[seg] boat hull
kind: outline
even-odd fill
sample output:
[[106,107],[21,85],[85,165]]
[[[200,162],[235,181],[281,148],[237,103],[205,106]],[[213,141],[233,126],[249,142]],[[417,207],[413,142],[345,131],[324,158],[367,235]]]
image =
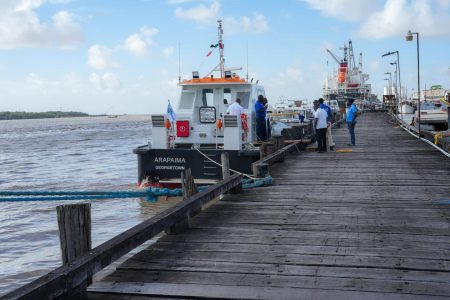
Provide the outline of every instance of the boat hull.
[[[144,179],[149,179],[154,182],[170,179],[179,178],[184,170],[190,168],[194,179],[214,179],[218,180],[222,179],[222,171],[220,166],[215,163],[221,164],[221,154],[226,151],[229,155],[230,168],[239,172],[248,174],[252,173],[251,164],[260,159],[260,155],[259,150],[227,150],[215,149],[201,150],[201,154],[197,149],[151,149],[147,146],[141,146],[132,151],[137,154],[138,172],[138,181],[139,185]],[[206,158],[204,155],[208,156],[210,159]]]
[[401,104],[398,109],[398,112],[404,114],[413,114],[415,110],[415,108],[410,105],[406,104]]

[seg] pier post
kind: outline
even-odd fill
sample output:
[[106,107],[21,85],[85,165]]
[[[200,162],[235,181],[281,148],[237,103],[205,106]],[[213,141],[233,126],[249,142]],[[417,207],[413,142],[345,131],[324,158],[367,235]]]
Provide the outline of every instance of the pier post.
[[228,152],[222,152],[221,155],[222,173],[222,179],[227,179],[229,176],[230,178],[230,171],[229,160],[229,156]]
[[185,199],[195,194],[197,191],[190,167],[186,171],[181,173],[181,181],[182,185],[183,197]]
[[[181,180],[183,195],[183,201],[190,197],[197,193],[197,190],[192,173],[190,168],[189,168],[182,172],[181,173]],[[196,210],[188,212],[186,215],[181,217],[179,221],[175,224],[169,227],[165,230],[166,234],[176,234],[190,227],[189,226],[191,218],[201,212],[201,208]]]
[[[56,208],[59,231],[60,243],[63,265],[69,264],[74,261],[79,257],[91,250],[91,207],[90,203],[80,203],[78,204],[73,204],[57,206]],[[86,290],[86,287],[92,283],[91,277],[88,278],[84,285],[83,283],[73,297],[74,299],[80,297],[81,299]]]
[[269,170],[269,164],[267,163],[254,163],[253,165],[252,163],[252,168],[253,176],[256,178],[264,178],[270,175]]

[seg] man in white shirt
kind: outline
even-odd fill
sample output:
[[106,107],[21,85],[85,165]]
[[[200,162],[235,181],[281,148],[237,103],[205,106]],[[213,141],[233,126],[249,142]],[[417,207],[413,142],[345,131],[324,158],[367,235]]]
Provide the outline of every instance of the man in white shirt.
[[240,104],[241,100],[238,98],[237,98],[234,103],[229,106],[227,110],[227,114],[240,116],[240,115],[244,113],[244,109]]
[[316,131],[316,135],[318,146],[318,152],[320,153],[327,152],[326,141],[326,135],[328,123],[327,124],[327,119],[328,115],[326,111],[324,109],[320,108],[320,103],[316,100],[313,102],[315,111],[314,116],[314,125]]

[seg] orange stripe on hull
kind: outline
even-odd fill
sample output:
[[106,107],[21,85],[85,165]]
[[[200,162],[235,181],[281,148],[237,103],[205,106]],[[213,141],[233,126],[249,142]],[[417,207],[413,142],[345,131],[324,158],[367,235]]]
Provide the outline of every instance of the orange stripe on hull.
[[185,80],[180,83],[180,85],[189,84],[206,84],[225,83],[247,83],[247,81],[237,76],[238,77],[226,78],[212,78],[208,77],[199,79],[195,79]]

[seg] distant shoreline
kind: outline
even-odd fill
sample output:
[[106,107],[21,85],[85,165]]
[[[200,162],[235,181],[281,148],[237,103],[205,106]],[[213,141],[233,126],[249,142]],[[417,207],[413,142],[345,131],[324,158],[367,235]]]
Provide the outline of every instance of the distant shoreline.
[[90,115],[86,113],[80,112],[71,112],[73,111],[68,112],[58,111],[36,112],[26,112],[20,111],[12,112],[8,111],[0,112],[0,120],[11,120],[32,119],[36,119],[57,118],[61,118],[84,117],[94,117],[94,115]]

